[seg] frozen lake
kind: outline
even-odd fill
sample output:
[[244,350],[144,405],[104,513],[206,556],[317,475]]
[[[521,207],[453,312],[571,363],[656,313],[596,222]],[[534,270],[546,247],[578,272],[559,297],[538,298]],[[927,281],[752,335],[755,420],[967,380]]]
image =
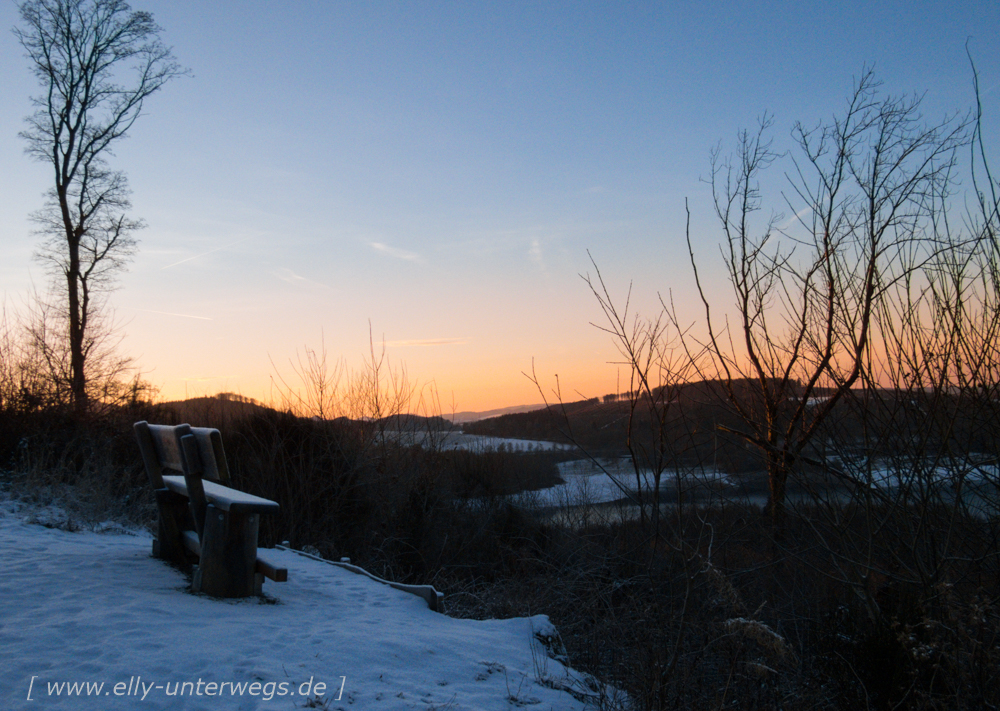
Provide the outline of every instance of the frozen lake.
[[[895,467],[882,460],[860,461],[829,460],[833,469],[842,471],[855,481],[852,486],[841,480],[814,481],[805,488],[790,479],[787,503],[813,505],[817,495],[822,499],[851,500],[850,490],[857,486],[870,487],[893,499],[900,490],[917,490],[929,486],[935,487],[943,501],[953,500],[957,490],[975,514],[983,516],[997,515],[997,493],[1000,489],[1000,468],[991,456],[973,454],[947,466],[937,462],[905,462]],[[541,508],[584,509],[620,502],[624,508],[633,506],[639,491],[649,497],[655,485],[655,478],[649,470],[636,472],[629,457],[605,459],[578,459],[557,463],[558,473],[565,483],[547,488],[515,495],[514,499],[524,506]],[[737,502],[763,506],[767,500],[766,474],[762,471],[734,475],[707,468],[693,468],[684,470],[668,469],[662,472],[660,480],[661,500],[664,506],[675,506],[679,493],[686,502],[702,505],[720,501]],[[472,435],[459,432],[418,432],[386,432],[400,443],[435,447],[442,450],[505,451],[517,453],[578,451],[574,446],[545,441]]]
[[[556,506],[563,507],[606,503],[634,497],[640,489],[647,494],[655,487],[655,479],[651,471],[643,471],[637,474],[628,457],[606,460],[577,460],[562,462],[557,465],[560,477],[567,483],[525,494],[525,499],[536,505],[545,507]],[[730,482],[728,475],[708,470],[696,470],[688,471],[666,470],[661,474],[660,489],[672,489],[679,483],[686,489],[703,487],[716,489]]]
[[571,451],[575,448],[571,445],[544,441],[495,437],[467,434],[461,432],[391,431],[385,433],[401,444],[411,445],[432,446],[444,450],[496,451],[501,450],[516,452],[547,451]]

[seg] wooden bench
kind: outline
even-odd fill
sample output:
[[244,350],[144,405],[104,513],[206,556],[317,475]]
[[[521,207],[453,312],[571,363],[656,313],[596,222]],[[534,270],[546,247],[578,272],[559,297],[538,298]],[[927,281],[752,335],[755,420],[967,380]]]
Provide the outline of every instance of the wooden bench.
[[192,427],[186,424],[175,426],[153,425],[141,420],[134,427],[146,471],[155,494],[159,512],[157,539],[153,543],[153,556],[180,563],[197,562],[193,585],[195,591],[219,597],[244,597],[260,593],[264,576],[278,582],[287,581],[287,570],[268,562],[257,548],[259,515],[278,512],[280,506],[275,502],[228,488],[229,474],[220,432],[215,429]]

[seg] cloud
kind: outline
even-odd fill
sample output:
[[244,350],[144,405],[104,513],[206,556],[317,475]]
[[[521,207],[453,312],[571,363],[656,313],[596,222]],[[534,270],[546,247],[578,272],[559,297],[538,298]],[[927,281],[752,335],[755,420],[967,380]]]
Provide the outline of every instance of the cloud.
[[189,257],[183,259],[160,268],[162,270],[168,269],[173,267],[199,258],[236,245],[246,241],[248,238],[244,238],[232,243],[218,247],[214,249]]
[[290,284],[307,285],[324,288],[329,288],[327,284],[321,283],[300,275],[289,268],[285,267],[280,267],[270,272],[277,278]]
[[309,281],[304,277],[300,276],[288,268],[280,267],[272,272],[272,274],[283,281],[290,283],[295,283]]
[[417,347],[440,346],[463,345],[467,343],[467,339],[463,338],[447,338],[443,339],[419,339],[411,340],[391,341],[384,343],[388,347]]
[[783,231],[788,229],[797,224],[800,224],[801,220],[812,212],[812,207],[806,206],[798,211],[796,214],[786,220],[778,226],[778,229]]
[[212,318],[192,315],[175,313],[144,309],[135,309],[138,311],[149,313],[179,317],[202,320],[207,320],[211,322]]
[[543,270],[545,266],[541,244],[539,240],[536,238],[531,241],[531,246],[529,250],[529,256],[534,263],[538,264]]
[[377,251],[392,257],[403,260],[412,262],[423,263],[423,259],[420,255],[410,252],[389,246],[379,242],[371,242],[370,246]]
[[548,279],[550,277],[545,260],[541,241],[537,238],[533,238],[528,253],[530,260],[535,263],[543,276]]

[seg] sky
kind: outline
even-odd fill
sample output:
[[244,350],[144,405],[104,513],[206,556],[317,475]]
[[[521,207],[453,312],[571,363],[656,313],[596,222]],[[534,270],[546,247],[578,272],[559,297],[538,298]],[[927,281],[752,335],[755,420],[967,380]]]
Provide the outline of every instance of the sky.
[[[444,414],[541,402],[542,396],[525,373],[536,372],[547,397],[558,384],[565,400],[615,393],[627,376],[583,275],[600,270],[614,299],[623,305],[631,287],[631,314],[656,315],[659,295],[672,296],[685,323],[700,317],[685,241],[685,200],[690,207],[692,241],[709,293],[726,298],[707,178],[712,147],[731,147],[737,131],[772,113],[777,147],[788,146],[794,121],[813,124],[841,110],[859,73],[872,65],[890,94],[920,92],[928,121],[971,107],[973,96],[967,42],[980,74],[986,138],[1000,144],[1000,2],[875,2],[423,2],[389,3],[137,0],[132,7],[152,12],[180,63],[192,71],[156,93],[111,162],[129,176],[135,216],[145,220],[138,253],[111,298],[122,344],[166,400],[229,391],[274,401],[276,376],[294,384],[294,362],[308,350],[325,348],[330,362],[360,373],[373,346]],[[22,309],[31,291],[47,285],[29,218],[52,179],[44,165],[31,161],[18,134],[38,90],[14,35],[3,31],[0,42],[0,285],[8,311]],[[17,4],[0,2],[0,28],[18,24]],[[775,180],[774,209],[783,209]]]

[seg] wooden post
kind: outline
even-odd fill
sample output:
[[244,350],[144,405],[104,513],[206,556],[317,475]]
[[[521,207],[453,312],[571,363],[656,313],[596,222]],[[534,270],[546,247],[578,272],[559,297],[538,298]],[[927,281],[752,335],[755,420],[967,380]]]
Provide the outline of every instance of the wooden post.
[[196,528],[199,538],[203,540],[207,502],[202,479],[202,465],[197,443],[194,434],[189,434],[181,437],[182,455],[185,461],[184,476]]
[[159,513],[157,540],[153,543],[153,556],[181,563],[185,562],[186,556],[186,551],[182,543],[181,531],[190,529],[188,522],[190,515],[187,498],[168,489],[164,488],[154,491]]
[[162,471],[148,423],[144,420],[134,424],[134,429],[147,475],[154,491],[163,488]]
[[259,519],[257,514],[243,514],[224,511],[210,504],[206,508],[203,534],[201,538],[201,558],[195,587],[197,591],[219,597],[244,597],[253,595],[257,592],[255,568]]

